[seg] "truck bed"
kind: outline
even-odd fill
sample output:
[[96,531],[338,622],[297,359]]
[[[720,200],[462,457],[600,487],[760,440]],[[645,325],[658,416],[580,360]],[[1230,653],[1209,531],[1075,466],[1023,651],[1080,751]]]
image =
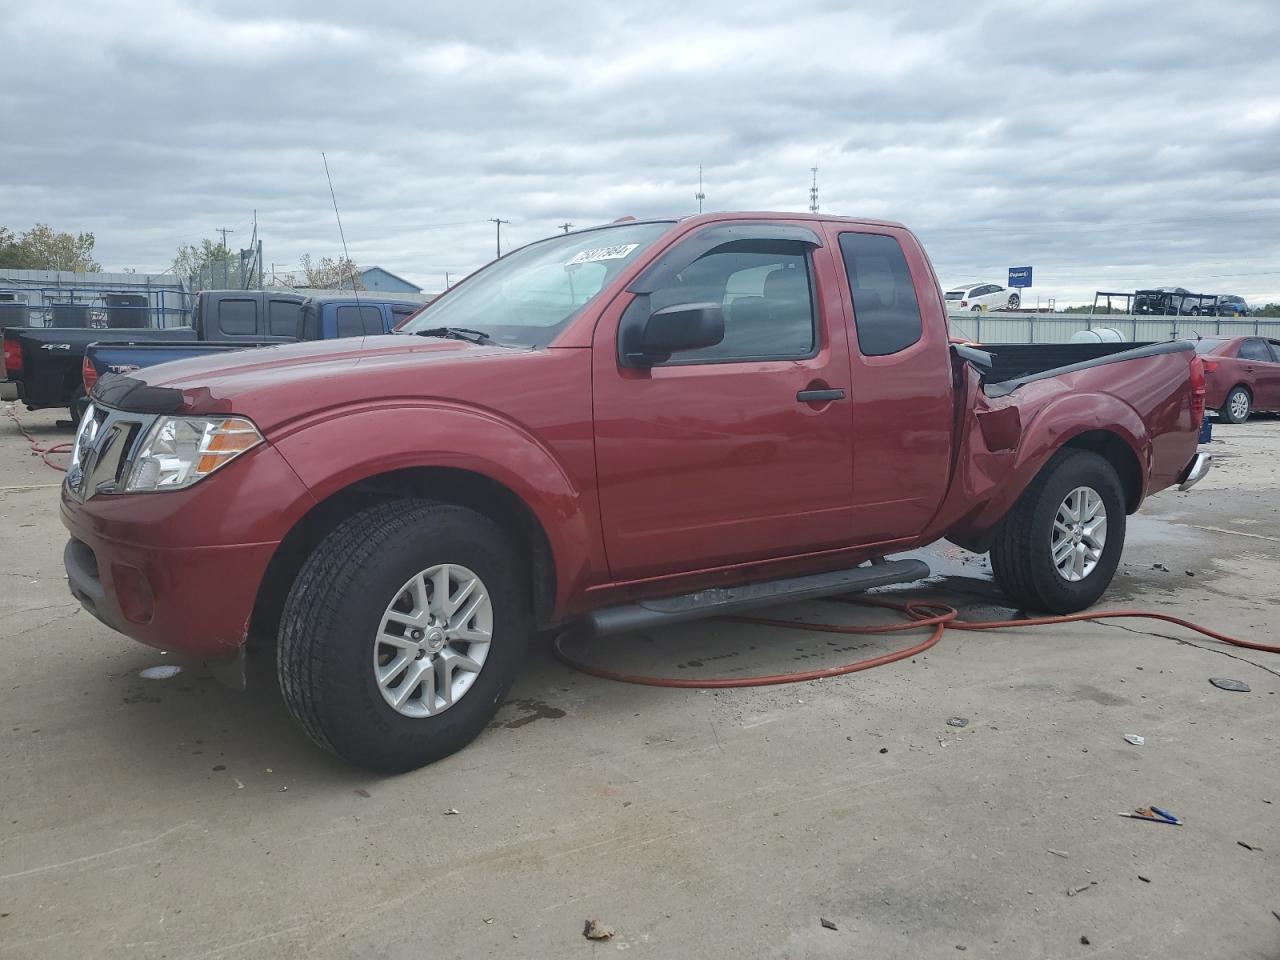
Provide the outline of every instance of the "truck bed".
[[982,373],[984,389],[989,397],[1006,396],[1025,383],[1083,369],[1168,353],[1186,351],[1190,345],[1183,341],[1163,341],[1150,343],[1004,344],[981,348],[992,357],[992,365]]

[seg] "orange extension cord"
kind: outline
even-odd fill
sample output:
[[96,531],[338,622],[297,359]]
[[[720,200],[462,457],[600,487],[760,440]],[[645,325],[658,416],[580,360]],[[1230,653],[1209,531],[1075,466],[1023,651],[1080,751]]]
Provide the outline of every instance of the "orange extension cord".
[[33,453],[39,455],[45,464],[55,470],[66,473],[67,467],[56,463],[49,459],[49,454],[63,454],[71,452],[73,444],[69,442],[56,444],[48,447],[43,447],[28,431],[19,418],[12,404],[7,409],[9,416],[13,420],[24,437],[31,446]]
[[699,679],[644,676],[615,672],[580,661],[564,653],[561,642],[566,634],[558,635],[553,644],[554,654],[570,667],[593,676],[632,684],[684,688],[730,688],[775,685],[827,678],[869,669],[919,655],[937,644],[947,630],[981,631],[1110,619],[1135,618],[1160,620],[1183,627],[1225,644],[1278,654],[1280,647],[1234,638],[1175,616],[1150,611],[1130,610],[1103,611],[1017,620],[976,622],[960,620],[956,609],[941,602],[917,600],[898,603],[882,599],[833,597],[828,601],[894,610],[907,616],[908,620],[902,623],[866,626],[808,623],[759,617],[731,616],[719,618],[736,622],[798,630],[853,635],[885,634],[927,627],[934,628],[925,640],[908,648],[834,667],[792,673],[746,677]]

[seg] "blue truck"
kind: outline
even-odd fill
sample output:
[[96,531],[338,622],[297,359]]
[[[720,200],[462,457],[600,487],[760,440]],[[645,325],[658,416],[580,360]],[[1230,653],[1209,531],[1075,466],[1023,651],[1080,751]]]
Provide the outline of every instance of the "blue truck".
[[[144,367],[226,351],[262,348],[288,342],[382,335],[389,332],[422,308],[425,304],[377,297],[344,295],[329,297],[314,297],[303,300],[288,329],[273,324],[265,337],[235,339],[170,341],[147,340],[91,343],[85,348],[82,373],[86,397],[100,377],[108,373],[127,374]],[[226,324],[220,324],[219,331],[233,334],[235,327],[225,331]]]

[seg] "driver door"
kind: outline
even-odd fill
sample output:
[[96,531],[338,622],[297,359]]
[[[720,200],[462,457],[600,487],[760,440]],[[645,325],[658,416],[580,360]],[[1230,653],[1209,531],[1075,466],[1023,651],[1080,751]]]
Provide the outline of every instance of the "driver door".
[[[752,230],[737,222],[726,235],[743,238],[716,245],[717,224],[701,228],[658,259],[660,277],[638,294],[636,284],[613,303],[597,325],[593,344],[595,444],[604,541],[612,577],[622,580],[781,557],[848,545],[852,536],[852,428],[848,344],[829,252],[809,228],[782,228],[783,236],[807,235],[807,239],[773,239],[765,225]],[[618,330],[620,315],[640,297],[647,300],[632,309],[655,310],[678,303],[719,302],[724,312],[725,337],[719,345],[681,353],[650,367],[629,366],[619,357]]]

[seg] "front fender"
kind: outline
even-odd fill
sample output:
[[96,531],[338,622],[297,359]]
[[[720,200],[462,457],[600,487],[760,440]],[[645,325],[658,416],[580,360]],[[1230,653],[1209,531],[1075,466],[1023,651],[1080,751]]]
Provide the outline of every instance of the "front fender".
[[397,470],[434,467],[453,468],[477,473],[508,488],[531,510],[545,531],[555,561],[557,589],[556,610],[564,610],[569,598],[578,595],[597,563],[592,485],[572,478],[554,451],[521,426],[488,410],[448,402],[405,399],[373,402],[356,409],[331,410],[292,424],[285,433],[270,439],[318,502],[360,481]]

